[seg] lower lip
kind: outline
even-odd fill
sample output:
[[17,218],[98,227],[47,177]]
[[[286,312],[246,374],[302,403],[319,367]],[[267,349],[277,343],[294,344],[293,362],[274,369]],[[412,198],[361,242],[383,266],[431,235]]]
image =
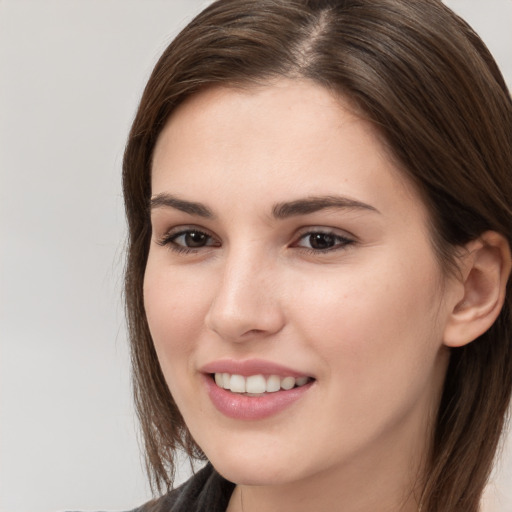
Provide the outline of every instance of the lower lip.
[[283,390],[255,397],[234,393],[219,387],[216,384],[210,375],[203,375],[209,396],[213,404],[221,413],[230,418],[242,420],[260,420],[277,414],[293,404],[301,398],[310,389],[314,382],[314,380],[300,387],[297,387],[290,390]]

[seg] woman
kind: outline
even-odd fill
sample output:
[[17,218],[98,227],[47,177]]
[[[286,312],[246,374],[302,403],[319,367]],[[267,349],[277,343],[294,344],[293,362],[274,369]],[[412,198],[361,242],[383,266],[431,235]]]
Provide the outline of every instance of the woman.
[[477,511],[503,427],[512,385],[510,270],[512,231],[512,102],[499,70],[481,41],[470,28],[437,0],[219,0],[204,10],[167,48],[150,77],[130,134],[124,160],[124,191],[129,228],[126,297],[131,332],[136,401],[143,430],[149,473],[158,489],[172,487],[175,453],[178,448],[210,463],[187,484],[140,510],[299,511]]

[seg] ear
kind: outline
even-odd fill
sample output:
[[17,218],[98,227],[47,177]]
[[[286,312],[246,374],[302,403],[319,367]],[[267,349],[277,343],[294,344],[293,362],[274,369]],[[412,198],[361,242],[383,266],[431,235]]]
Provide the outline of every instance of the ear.
[[461,281],[457,284],[462,287],[462,299],[457,300],[445,326],[443,343],[449,347],[458,347],[466,345],[477,338],[489,329],[497,318],[502,308],[505,299],[507,282],[511,271],[512,264],[510,247],[506,239],[502,235],[490,230],[465,246],[465,253],[461,259]]

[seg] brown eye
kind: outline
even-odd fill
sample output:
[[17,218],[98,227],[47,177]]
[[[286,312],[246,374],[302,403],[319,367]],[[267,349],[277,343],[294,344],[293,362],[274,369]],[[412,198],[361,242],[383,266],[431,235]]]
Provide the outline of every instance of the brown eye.
[[220,247],[220,242],[207,233],[197,229],[189,228],[191,229],[183,229],[177,232],[166,234],[158,243],[163,246],[167,246],[171,249],[177,252],[187,252],[209,247]]
[[309,239],[308,241],[311,248],[317,250],[325,250],[333,247],[336,243],[335,237],[333,235],[325,233],[315,233],[309,235]]
[[[179,237],[179,238],[183,239],[183,244],[187,247],[192,248],[203,247],[207,245],[208,240],[210,237],[203,232],[195,231],[189,231],[184,234]],[[176,239],[172,240],[177,243]]]
[[332,232],[315,231],[303,234],[295,245],[297,247],[303,248],[315,252],[328,252],[334,250],[341,249],[353,243],[354,241],[350,239]]

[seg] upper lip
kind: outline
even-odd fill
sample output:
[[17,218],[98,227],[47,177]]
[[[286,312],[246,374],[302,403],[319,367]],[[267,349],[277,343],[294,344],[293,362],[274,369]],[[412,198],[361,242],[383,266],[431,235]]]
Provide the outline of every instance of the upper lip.
[[201,372],[210,374],[217,373],[225,373],[241,375],[246,377],[258,374],[268,375],[289,376],[296,378],[311,376],[304,373],[274,362],[268,361],[261,359],[240,360],[228,359],[222,359],[205,364],[200,369]]

